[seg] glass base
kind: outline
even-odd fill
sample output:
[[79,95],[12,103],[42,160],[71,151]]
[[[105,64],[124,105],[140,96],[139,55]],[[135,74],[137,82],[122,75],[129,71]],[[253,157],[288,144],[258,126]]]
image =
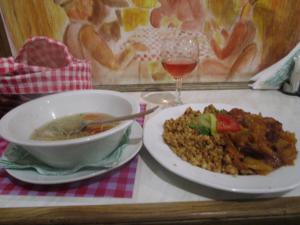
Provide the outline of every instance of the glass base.
[[141,94],[141,98],[147,102],[160,105],[173,105],[174,102],[176,102],[176,96],[173,94],[169,92],[146,92]]

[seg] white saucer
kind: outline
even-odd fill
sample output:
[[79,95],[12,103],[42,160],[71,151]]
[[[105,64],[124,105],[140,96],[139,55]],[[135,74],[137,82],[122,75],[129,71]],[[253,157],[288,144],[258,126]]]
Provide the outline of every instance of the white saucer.
[[18,170],[6,169],[7,173],[13,177],[24,182],[35,184],[59,184],[77,181],[85,179],[104,174],[117,168],[123,165],[129,161],[138,153],[142,146],[142,142],[143,132],[141,126],[137,122],[133,122],[132,129],[129,137],[129,141],[127,145],[123,150],[120,160],[119,164],[111,168],[105,169],[95,170],[97,169],[89,170],[83,170],[69,175],[53,176],[42,175],[33,170]]

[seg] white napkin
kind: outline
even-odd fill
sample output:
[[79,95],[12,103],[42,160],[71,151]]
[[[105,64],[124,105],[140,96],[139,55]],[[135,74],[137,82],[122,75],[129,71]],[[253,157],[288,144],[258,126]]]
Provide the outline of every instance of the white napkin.
[[294,67],[290,77],[289,78],[284,84],[282,88],[282,90],[284,93],[288,93],[295,94],[299,96],[300,96],[300,56],[296,56],[295,58],[294,56]]
[[[290,79],[294,70],[296,58],[297,60],[299,55],[300,57],[300,41],[290,52],[290,53],[276,63],[260,72],[250,79],[250,81],[254,81],[255,82],[249,85],[254,89],[279,89],[282,87],[283,83],[287,81],[289,79],[288,83],[289,82],[294,82],[298,79]],[[297,84],[292,84],[294,91],[296,88]],[[299,89],[299,84],[298,87]]]

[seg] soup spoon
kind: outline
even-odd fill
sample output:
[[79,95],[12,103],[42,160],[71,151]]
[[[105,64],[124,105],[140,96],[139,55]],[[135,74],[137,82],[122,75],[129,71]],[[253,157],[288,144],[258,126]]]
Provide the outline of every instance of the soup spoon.
[[155,111],[159,106],[156,106],[150,109],[139,113],[127,115],[126,116],[116,117],[111,119],[94,121],[85,121],[81,122],[81,124],[79,128],[72,131],[68,134],[73,134],[78,133],[82,131],[87,127],[90,125],[100,125],[117,122],[128,120],[136,118],[143,116],[144,116],[151,113]]

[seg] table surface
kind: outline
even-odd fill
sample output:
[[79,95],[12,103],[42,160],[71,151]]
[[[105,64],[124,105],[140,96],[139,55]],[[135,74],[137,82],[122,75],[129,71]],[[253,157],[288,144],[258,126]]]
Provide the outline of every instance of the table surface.
[[[247,198],[250,196],[235,194],[214,190],[186,180],[168,171],[152,158],[144,146],[139,153],[139,160],[135,184],[133,197],[129,199],[119,198],[96,198],[60,197],[19,196],[8,196],[4,195],[0,196],[0,207],[51,206],[97,205],[108,204],[135,203],[152,203],[173,202],[194,201],[213,200],[236,199]],[[186,91],[182,92],[182,98],[185,103],[219,103],[228,104],[240,107],[251,108],[266,114],[275,116],[280,115],[280,119],[286,129],[295,131],[298,137],[300,137],[300,120],[296,118],[300,113],[300,98],[298,97],[285,95],[278,91],[262,91],[246,89],[244,90],[216,90]],[[132,96],[139,102],[146,102],[142,96],[146,93],[136,92],[127,93]],[[293,196],[300,196],[300,187],[282,195],[282,197]],[[152,103],[147,102],[147,107],[151,107]],[[265,197],[260,195],[259,197]]]
[[[191,209],[196,206],[190,204],[203,202],[207,208],[207,202],[217,202],[230,199],[238,201],[242,199],[251,199],[257,202],[256,198],[275,197],[266,195],[252,196],[237,194],[214,190],[186,180],[166,170],[157,162],[153,159],[143,146],[138,156],[139,160],[134,189],[134,193],[132,198],[90,198],[68,197],[50,197],[28,196],[8,196],[4,195],[0,196],[0,208],[12,208],[20,207],[23,209],[29,207],[74,206],[97,206],[102,207],[106,205],[110,205],[122,207],[126,205],[125,209],[130,209],[127,207],[138,204],[153,203],[157,206],[171,203],[176,203],[178,207],[188,207]],[[268,115],[273,115],[281,121],[286,129],[296,132],[297,137],[300,138],[300,121],[297,116],[300,115],[300,98],[295,96],[289,96],[275,90],[256,90],[245,89],[241,90],[216,90],[182,91],[182,98],[185,103],[219,103],[228,104],[243,108],[251,108]],[[284,201],[289,202],[289,197],[294,197],[300,204],[300,187],[276,197],[274,201],[280,200],[277,202],[270,202],[266,203],[268,206],[273,205],[280,208]],[[144,96],[148,93],[134,92],[127,93],[132,96],[139,102],[145,102]],[[293,213],[297,212],[297,220],[300,213],[300,209],[297,205],[297,210],[291,209]],[[147,102],[147,107],[153,106],[154,104]],[[264,208],[263,202],[259,207]],[[286,203],[290,208],[293,205]],[[286,208],[284,213],[289,212]],[[168,94],[166,92],[161,93]]]

